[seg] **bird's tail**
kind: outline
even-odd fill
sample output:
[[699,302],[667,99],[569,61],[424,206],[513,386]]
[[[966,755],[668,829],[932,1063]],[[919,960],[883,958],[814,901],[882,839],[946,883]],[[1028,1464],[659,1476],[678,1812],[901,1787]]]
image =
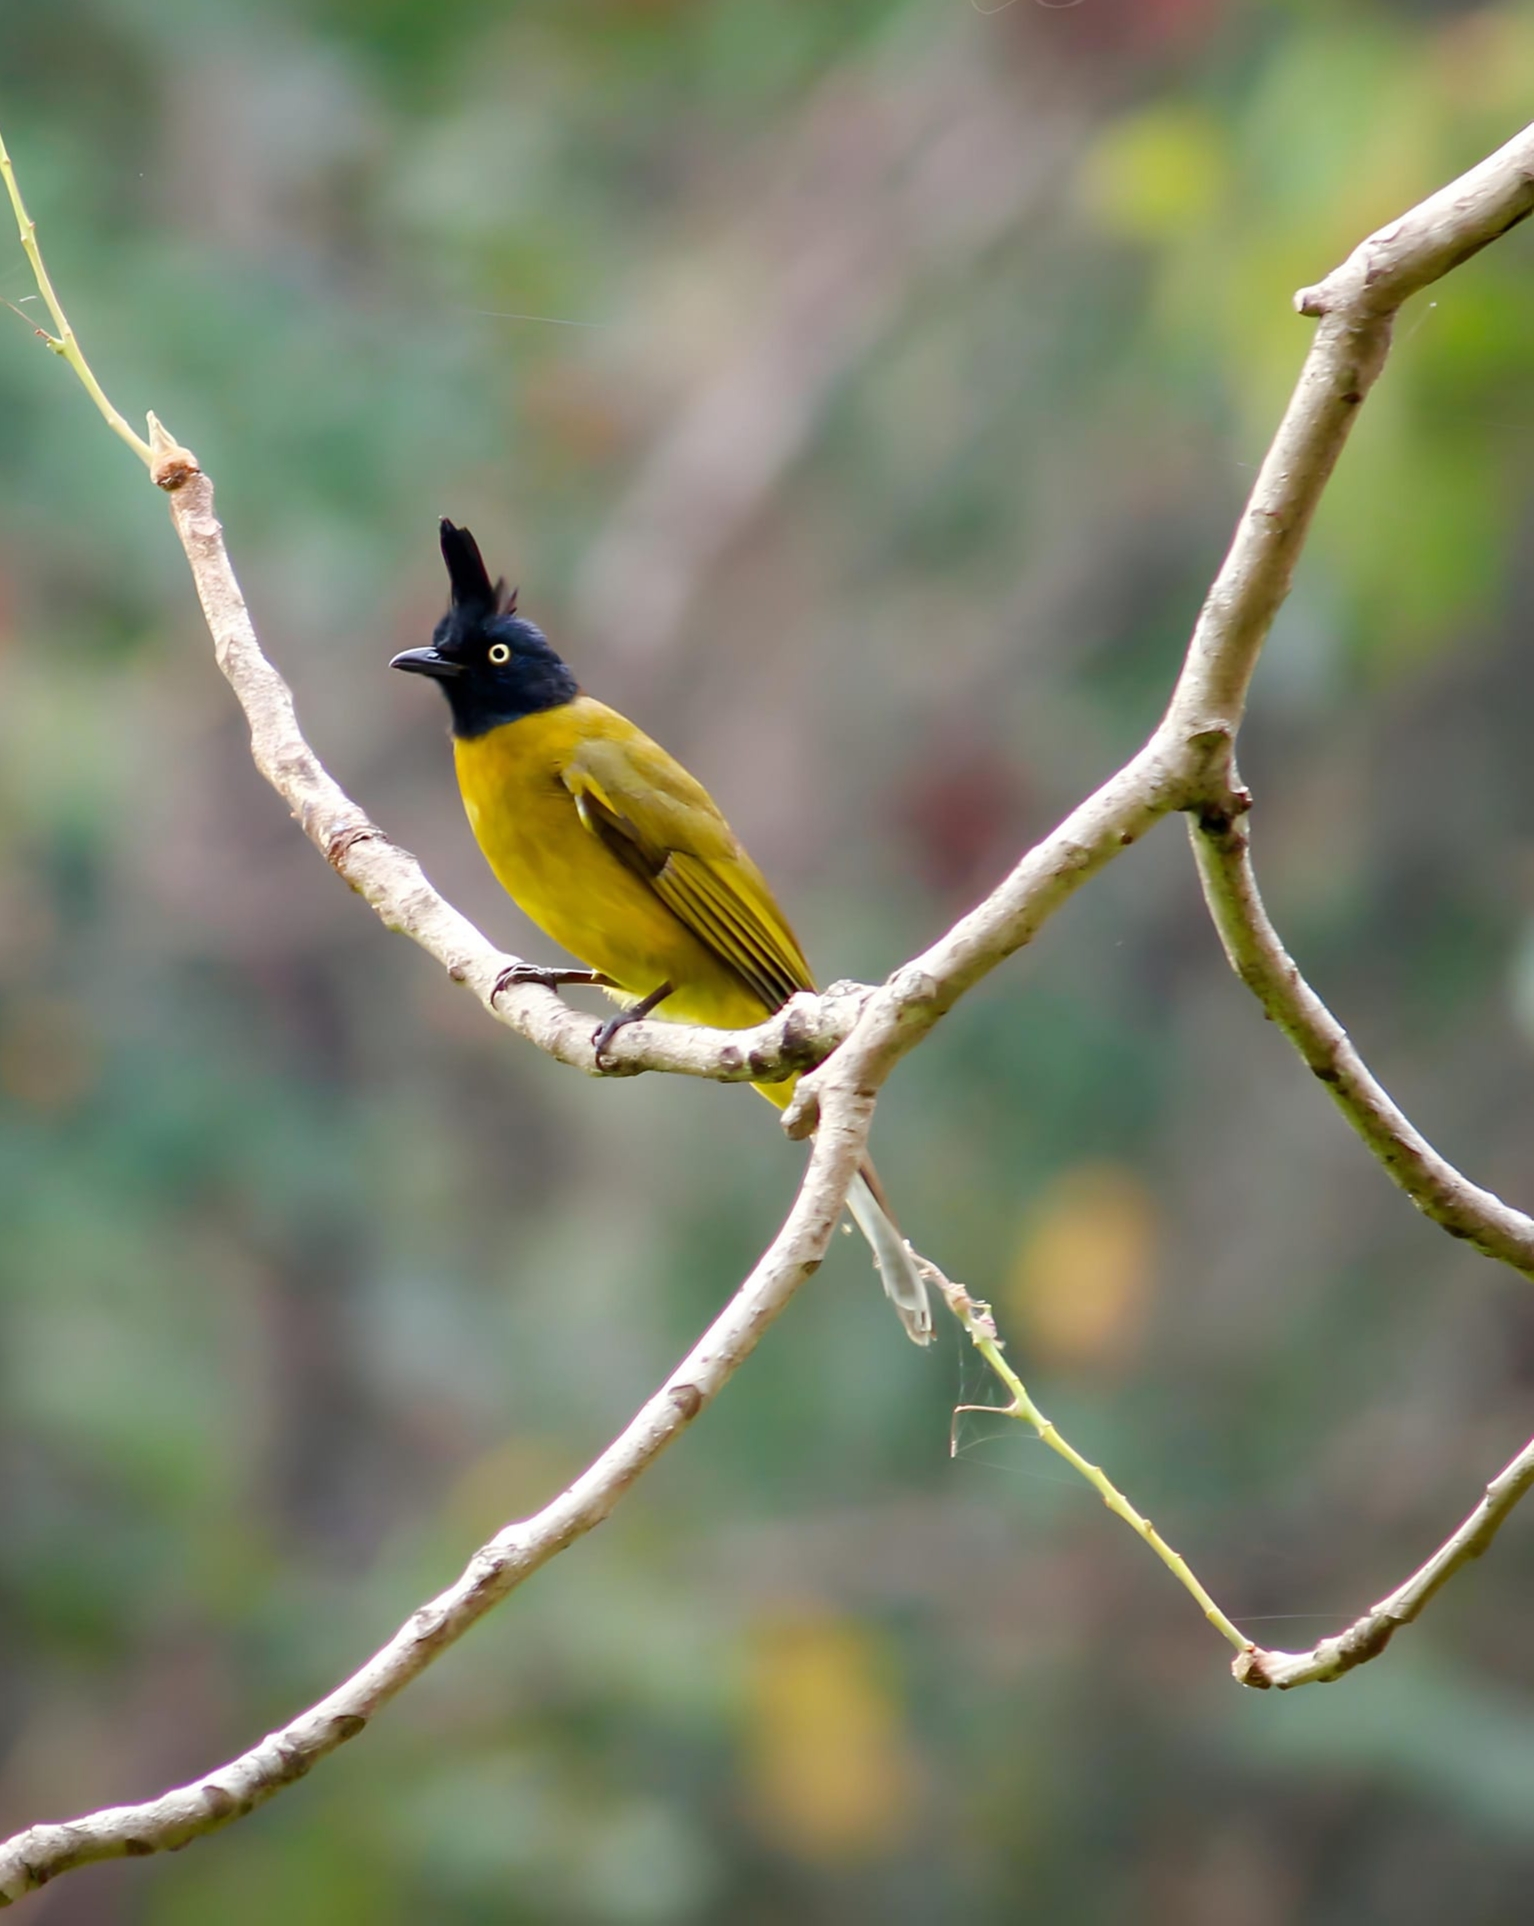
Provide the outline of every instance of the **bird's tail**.
[[[872,1163],[866,1160],[848,1191],[847,1207],[870,1248],[883,1286],[912,1341],[921,1346],[930,1344],[934,1332],[926,1285],[917,1268],[913,1253],[894,1221]],[[772,1084],[757,1084],[753,1087],[779,1110],[788,1103],[797,1081],[796,1077]]]
[[870,1247],[885,1290],[912,1341],[921,1346],[930,1344],[934,1332],[926,1285],[917,1268],[912,1252],[883,1202],[873,1166],[866,1162],[848,1190],[847,1207]]

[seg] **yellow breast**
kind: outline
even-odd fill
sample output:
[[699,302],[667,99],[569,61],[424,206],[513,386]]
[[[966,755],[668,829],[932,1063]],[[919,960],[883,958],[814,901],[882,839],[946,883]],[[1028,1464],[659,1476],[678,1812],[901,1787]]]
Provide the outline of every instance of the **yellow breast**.
[[454,740],[458,782],[471,828],[498,881],[528,917],[583,964],[608,976],[630,998],[644,997],[669,980],[676,988],[657,1014],[724,1027],[741,1027],[761,1021],[766,1007],[688,930],[646,884],[586,827],[561,774],[580,745],[596,737],[615,742],[641,737],[633,723],[584,695],[562,706],[509,723],[479,737]]

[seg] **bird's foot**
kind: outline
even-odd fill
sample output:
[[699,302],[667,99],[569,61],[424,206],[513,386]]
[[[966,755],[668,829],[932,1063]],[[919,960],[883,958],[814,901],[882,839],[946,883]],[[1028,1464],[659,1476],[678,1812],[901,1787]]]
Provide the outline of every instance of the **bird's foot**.
[[613,987],[610,979],[601,973],[582,968],[546,967],[520,962],[511,965],[498,976],[491,997],[492,1004],[509,988],[520,985],[532,984],[553,990],[572,984],[606,988]]
[[634,1004],[620,1011],[597,1028],[592,1037],[593,1049],[597,1068],[603,1070],[609,1067],[605,1055],[618,1032],[630,1024],[647,1016],[673,991],[673,985],[667,981]]

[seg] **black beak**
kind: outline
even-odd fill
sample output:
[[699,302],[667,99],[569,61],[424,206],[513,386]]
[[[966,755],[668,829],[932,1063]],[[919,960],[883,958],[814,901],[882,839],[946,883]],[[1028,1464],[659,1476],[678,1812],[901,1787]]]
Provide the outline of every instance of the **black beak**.
[[389,667],[403,671],[425,675],[438,680],[456,678],[464,673],[464,665],[441,655],[434,646],[404,651],[392,658]]

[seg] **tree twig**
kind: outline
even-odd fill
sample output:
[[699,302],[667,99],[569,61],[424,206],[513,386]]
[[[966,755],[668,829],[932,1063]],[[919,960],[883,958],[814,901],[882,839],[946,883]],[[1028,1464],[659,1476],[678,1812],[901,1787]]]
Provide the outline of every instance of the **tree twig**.
[[1262,901],[1250,855],[1248,829],[1245,820],[1211,813],[1193,823],[1193,846],[1206,900],[1233,969],[1295,1048],[1373,1155],[1424,1214],[1486,1255],[1534,1279],[1534,1220],[1468,1179],[1426,1140],[1369,1070],[1345,1029],[1304,978],[1284,947]]
[[1382,1653],[1397,1630],[1415,1620],[1441,1588],[1464,1565],[1483,1554],[1515,1506],[1534,1485],[1534,1444],[1531,1440],[1488,1485],[1481,1501],[1443,1545],[1405,1582],[1341,1633],[1324,1639],[1304,1654],[1265,1650],[1253,1645],[1233,1662],[1232,1671],[1239,1682],[1255,1688],[1287,1690],[1305,1684],[1331,1682]]
[[54,335],[39,327],[35,331],[51,350],[67,362],[114,433],[127,443],[147,466],[153,460],[150,445],[141,438],[108,399],[80,349],[76,337],[57,296],[36,241],[36,226],[24,205],[4,140],[0,137],[0,172],[18,227],[20,241],[40,293],[58,332]]
[[1107,1508],[1139,1536],[1200,1607],[1208,1621],[1239,1652],[1238,1666],[1254,1649],[1248,1639],[1225,1614],[1184,1559],[1126,1497],[1099,1466],[1082,1457],[1038,1407],[1020,1377],[1008,1362],[989,1304],[974,1298],[928,1260],[922,1260],[922,1268],[929,1282],[940,1291],[978,1353],[1011,1395],[1008,1406],[963,1404],[954,1413],[985,1412],[1011,1417],[1030,1426],[1043,1444],[1060,1456],[1095,1490]]

